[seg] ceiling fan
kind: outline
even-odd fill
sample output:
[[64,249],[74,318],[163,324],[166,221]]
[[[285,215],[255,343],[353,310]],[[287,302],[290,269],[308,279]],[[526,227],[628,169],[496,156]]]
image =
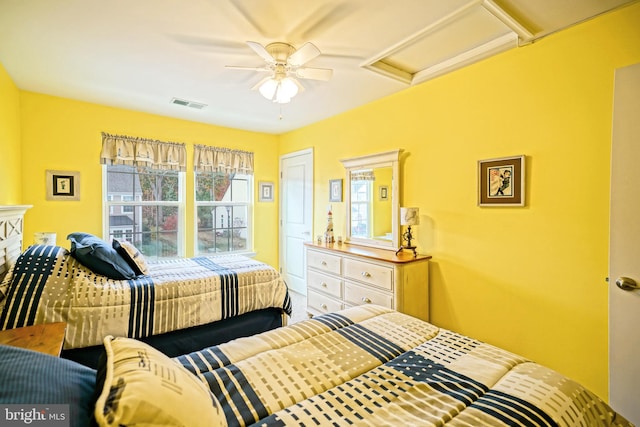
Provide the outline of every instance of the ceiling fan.
[[266,65],[261,67],[225,66],[229,68],[265,72],[272,74],[264,78],[254,86],[251,90],[259,90],[264,97],[276,103],[288,103],[299,91],[305,89],[297,79],[305,79],[327,81],[332,77],[333,69],[306,67],[304,65],[318,56],[322,53],[314,44],[307,42],[299,50],[287,43],[281,42],[270,43],[266,47],[259,43],[247,40],[248,45],[262,58],[266,61]]

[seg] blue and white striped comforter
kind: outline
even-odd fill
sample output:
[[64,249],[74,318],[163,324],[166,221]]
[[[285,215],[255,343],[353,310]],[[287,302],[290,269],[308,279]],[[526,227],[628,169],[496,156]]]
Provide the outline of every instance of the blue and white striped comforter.
[[250,337],[240,339],[174,358],[207,384],[223,410],[228,426],[349,426],[356,425],[385,426],[585,426],[633,426],[598,397],[584,387],[554,371],[512,353],[383,307],[364,305],[324,315]]
[[229,255],[166,260],[149,263],[150,275],[128,280],[116,280],[95,274],[81,264],[63,247],[35,245],[28,248],[18,259],[0,286],[0,330],[43,323],[64,321],[68,323],[64,345],[65,350],[101,344],[104,336],[109,335],[139,338],[205,324],[265,308],[280,308],[287,314],[292,313],[287,287],[277,270],[266,264],[241,255]]

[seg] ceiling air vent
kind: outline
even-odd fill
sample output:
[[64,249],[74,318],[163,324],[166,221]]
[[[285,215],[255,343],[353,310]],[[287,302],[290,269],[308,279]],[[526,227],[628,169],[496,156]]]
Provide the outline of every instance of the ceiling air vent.
[[171,101],[172,104],[188,107],[196,109],[203,109],[208,105],[200,103],[186,100],[177,98],[173,98]]

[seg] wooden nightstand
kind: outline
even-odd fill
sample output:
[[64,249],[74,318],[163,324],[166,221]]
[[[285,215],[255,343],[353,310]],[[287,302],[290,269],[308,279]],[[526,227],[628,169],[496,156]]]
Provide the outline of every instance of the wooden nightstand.
[[33,350],[55,356],[60,356],[64,340],[67,324],[63,322],[49,323],[11,329],[0,331],[0,344],[8,345]]

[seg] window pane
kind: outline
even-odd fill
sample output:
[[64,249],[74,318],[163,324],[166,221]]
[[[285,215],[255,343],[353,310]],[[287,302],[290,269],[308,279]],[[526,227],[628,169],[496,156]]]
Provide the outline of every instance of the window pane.
[[231,186],[232,191],[231,196],[231,200],[235,202],[248,202],[250,194],[249,193],[249,184],[247,179],[243,176],[236,176],[233,180]]
[[200,206],[197,208],[198,214],[198,251],[202,253],[211,252],[223,252],[243,250],[247,248],[248,228],[248,211],[247,206]]
[[130,242],[135,246],[147,257],[178,257],[178,229],[179,219],[178,214],[179,210],[177,206],[171,206],[121,205],[115,204],[111,206],[112,212],[109,216],[109,238],[122,238]]
[[152,201],[178,201],[179,182],[178,177],[179,171],[164,171],[141,168],[139,169],[132,166],[118,165],[113,166],[108,166],[107,179],[107,199],[115,201],[133,200]]
[[351,216],[351,235],[358,237],[369,237],[368,224],[369,223],[368,216],[368,203],[352,203]]
[[352,200],[357,202],[360,201],[369,201],[369,190],[370,186],[369,181],[356,181],[352,183]]
[[139,182],[135,173],[135,169],[128,166],[116,165],[118,166],[109,166],[107,174],[107,200],[112,201],[120,201],[127,197],[131,200],[134,200],[135,196],[141,194]]
[[212,174],[208,174],[196,173],[195,179],[196,181],[195,185],[196,187],[196,201],[213,201],[214,178]]
[[178,171],[166,171],[144,170],[138,174],[139,178],[143,201],[178,201]]
[[196,173],[196,201],[212,201],[235,202],[248,202],[250,198],[249,180],[246,175],[234,174],[227,175],[223,174],[205,173]]

